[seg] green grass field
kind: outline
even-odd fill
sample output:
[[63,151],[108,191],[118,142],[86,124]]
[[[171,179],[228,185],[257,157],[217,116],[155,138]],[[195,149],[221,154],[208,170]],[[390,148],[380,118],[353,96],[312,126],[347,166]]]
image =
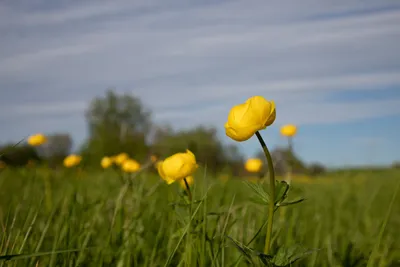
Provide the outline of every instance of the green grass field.
[[[2,257],[1,266],[201,266],[251,266],[234,245],[230,237],[242,243],[248,243],[266,220],[267,207],[250,201],[254,195],[241,179],[231,179],[225,182],[198,172],[195,177],[196,181],[193,189],[196,202],[192,206],[193,220],[189,223],[189,208],[181,204],[183,191],[178,184],[167,185],[154,174],[142,173],[127,182],[113,170],[101,172],[78,171],[70,169],[57,172],[27,168],[18,170],[3,169],[0,173],[0,214],[1,230],[0,255],[21,255],[6,261]],[[289,198],[304,197],[305,201],[297,205],[285,207],[277,212],[274,223],[273,248],[298,244],[311,252],[292,266],[371,266],[375,267],[400,266],[400,194],[392,201],[400,175],[398,169],[385,171],[343,172],[312,180],[294,180]],[[258,251],[263,251],[265,228],[249,246]]]

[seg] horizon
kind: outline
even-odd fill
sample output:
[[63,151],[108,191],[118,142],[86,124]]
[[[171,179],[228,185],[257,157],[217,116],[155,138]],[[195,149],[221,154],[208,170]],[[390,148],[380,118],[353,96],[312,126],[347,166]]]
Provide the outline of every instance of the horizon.
[[246,2],[238,1],[197,2],[168,1],[141,2],[119,1],[113,2],[88,0],[78,3],[39,0],[28,3],[13,1],[0,3],[0,32],[3,37],[0,47],[0,120],[4,127],[0,134],[0,143],[15,142],[38,132],[48,133],[62,132],[69,133],[73,139],[75,150],[87,137],[84,111],[94,97],[103,95],[107,88],[114,87],[118,93],[129,93],[139,98],[153,113],[153,123],[169,124],[175,129],[185,129],[200,125],[216,127],[220,138],[225,144],[236,144],[247,158],[261,150],[254,136],[245,144],[235,143],[225,136],[223,127],[230,108],[254,95],[261,95],[276,102],[277,116],[276,122],[261,133],[271,149],[286,145],[285,141],[279,134],[279,127],[289,122],[300,128],[294,142],[295,153],[306,163],[319,162],[331,168],[362,166],[387,166],[400,160],[398,133],[400,129],[400,55],[397,45],[400,41],[400,4],[389,1],[306,1],[300,6],[294,1],[267,4],[263,1]]

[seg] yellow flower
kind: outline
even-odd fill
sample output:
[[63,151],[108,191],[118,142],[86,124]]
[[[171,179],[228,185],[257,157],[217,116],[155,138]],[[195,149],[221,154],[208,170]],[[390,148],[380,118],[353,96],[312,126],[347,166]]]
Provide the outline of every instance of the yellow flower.
[[195,172],[198,167],[195,156],[191,151],[187,150],[186,149],[186,153],[177,153],[167,158],[163,161],[158,164],[158,171],[160,176],[169,184],[182,179],[186,177],[190,176]]
[[39,146],[47,142],[47,139],[45,135],[41,134],[37,134],[30,136],[27,141],[29,145],[34,146]]
[[[187,179],[186,180],[189,186],[189,187],[193,185],[194,184],[194,180],[193,176],[189,176],[185,178]],[[186,186],[184,179],[180,179],[182,180],[179,180],[179,183],[182,188],[186,190],[187,189]]]
[[132,173],[138,171],[140,168],[140,164],[136,161],[132,159],[128,159],[123,162],[122,167],[123,171]]
[[113,160],[109,157],[103,157],[100,163],[102,167],[103,168],[105,169],[109,167],[113,164]]
[[118,165],[122,165],[124,162],[125,161],[128,159],[129,159],[129,157],[127,153],[121,153],[116,156],[115,157],[115,163]]
[[81,156],[75,154],[71,154],[64,159],[63,163],[65,167],[69,168],[77,165],[81,162],[82,158]]
[[260,96],[254,96],[245,101],[246,102],[233,107],[230,111],[228,117],[225,127],[226,135],[236,141],[245,141],[252,137],[255,133],[257,131],[264,129],[275,121],[276,115],[275,104],[273,101],[269,101],[264,98]]
[[297,127],[295,125],[289,124],[287,125],[285,125],[281,127],[280,131],[281,135],[288,137],[292,137],[296,135],[297,131]]
[[245,169],[249,172],[254,172],[252,173],[260,172],[261,169],[263,164],[262,160],[258,158],[251,158],[247,160],[245,164]]

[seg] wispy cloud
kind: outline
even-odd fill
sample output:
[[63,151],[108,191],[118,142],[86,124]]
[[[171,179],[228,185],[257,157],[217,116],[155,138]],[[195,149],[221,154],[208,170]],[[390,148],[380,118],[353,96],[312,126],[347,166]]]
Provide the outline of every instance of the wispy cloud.
[[367,90],[384,92],[389,87],[400,87],[400,54],[397,49],[400,38],[400,3],[389,1],[334,1],[306,0],[300,5],[294,0],[284,2],[244,1],[191,2],[178,0],[166,1],[90,1],[76,2],[48,1],[11,1],[0,3],[0,101],[10,112],[9,117],[28,117],[53,119],[54,114],[70,114],[71,118],[82,119],[84,109],[91,98],[103,93],[107,87],[114,86],[117,90],[131,92],[142,99],[153,110],[156,121],[173,123],[177,128],[196,123],[221,123],[231,105],[242,101],[250,95],[264,95],[275,100],[279,104],[278,123],[319,124],[349,122],[362,119],[399,114],[400,98],[340,103],[332,102],[327,96],[332,93]]
[[[283,100],[278,101],[277,106],[278,106],[276,124],[281,125],[294,122],[299,126],[318,124],[332,124],[353,122],[358,120],[378,118],[393,115],[400,115],[400,99],[392,100],[369,101],[358,103],[333,103],[307,102],[289,103]],[[218,125],[222,128],[230,108],[230,105],[216,105],[211,107],[195,110],[189,110],[185,109],[156,113],[155,119],[160,122],[167,121],[173,124],[175,120],[179,120],[181,126],[190,127],[206,122],[214,125]]]

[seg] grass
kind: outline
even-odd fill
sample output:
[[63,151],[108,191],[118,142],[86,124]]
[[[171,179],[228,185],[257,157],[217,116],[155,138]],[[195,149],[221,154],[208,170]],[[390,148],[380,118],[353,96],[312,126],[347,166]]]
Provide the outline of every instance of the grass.
[[[230,179],[226,183],[198,172],[193,190],[194,201],[190,215],[189,209],[182,199],[183,190],[176,184],[168,186],[152,173],[142,173],[126,182],[114,171],[86,171],[68,170],[56,172],[44,169],[26,169],[7,169],[0,171],[0,222],[1,226],[0,255],[20,255],[15,257],[1,258],[0,266],[204,266],[250,266],[235,246],[231,239],[247,244],[266,221],[267,207],[251,202],[252,192],[240,179]],[[400,194],[393,198],[399,181],[400,170],[381,170],[372,172],[344,172],[317,179],[295,178],[290,193],[290,198],[302,196],[307,199],[302,203],[279,210],[275,217],[272,248],[275,252],[279,247],[298,244],[312,252],[292,266],[378,266],[400,266]],[[263,251],[265,236],[265,227],[249,246],[258,251]]]

